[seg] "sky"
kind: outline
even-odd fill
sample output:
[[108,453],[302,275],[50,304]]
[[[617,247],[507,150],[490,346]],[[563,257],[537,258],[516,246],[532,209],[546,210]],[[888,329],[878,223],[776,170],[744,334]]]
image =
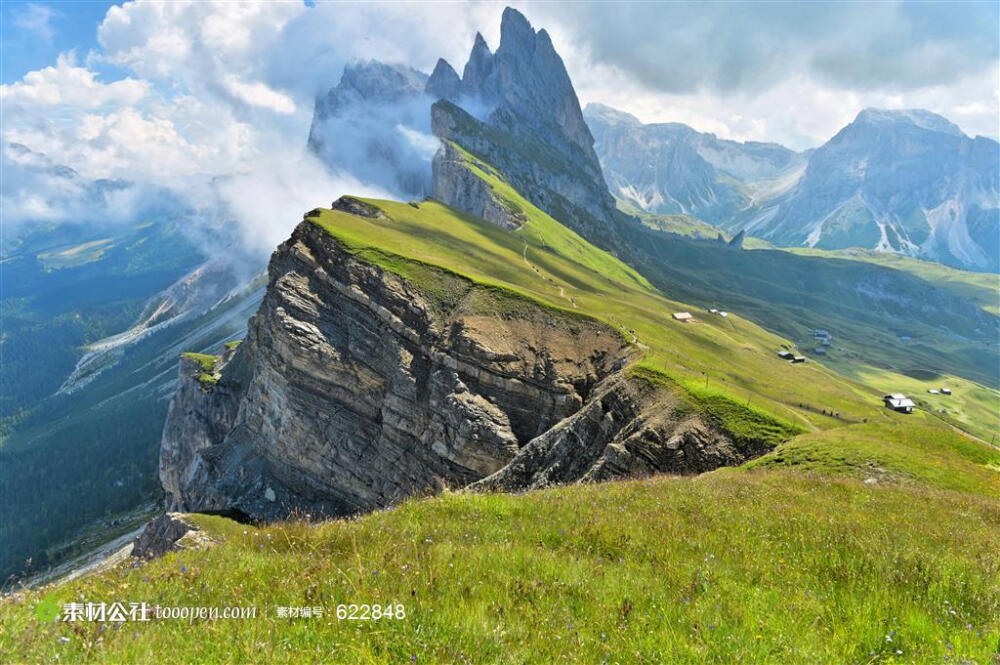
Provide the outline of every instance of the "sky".
[[[2,137],[90,178],[124,178],[188,190],[210,178],[246,178],[256,197],[233,194],[234,203],[261,217],[261,198],[265,181],[286,180],[302,199],[339,187],[365,187],[345,175],[292,177],[316,166],[302,163],[315,95],[335,85],[346,62],[367,58],[406,63],[429,73],[440,55],[461,72],[477,30],[496,48],[503,3],[306,3],[298,1],[238,4],[233,2],[38,2],[0,4]],[[821,145],[865,107],[924,108],[943,114],[969,134],[1000,135],[1000,3],[603,3],[512,3],[538,28],[547,29],[565,62],[582,103],[600,102],[632,113],[645,122],[682,122],[724,138],[778,142],[798,150]],[[4,192],[6,212],[37,209],[44,201],[14,200]]]

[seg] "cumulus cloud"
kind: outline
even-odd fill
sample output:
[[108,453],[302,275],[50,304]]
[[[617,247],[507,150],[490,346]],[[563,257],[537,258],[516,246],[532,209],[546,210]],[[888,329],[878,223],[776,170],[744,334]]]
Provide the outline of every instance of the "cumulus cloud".
[[[136,185],[135,192],[159,187],[182,193],[199,219],[210,226],[209,219],[230,215],[251,245],[265,251],[288,233],[302,211],[328,203],[342,193],[399,194],[380,173],[354,169],[350,172],[331,171],[304,153],[315,97],[337,83],[345,62],[371,58],[428,68],[440,54],[463,62],[481,20],[499,26],[499,8],[475,5],[458,12],[431,5],[321,5],[311,8],[298,3],[171,3],[139,1],[111,7],[97,30],[100,48],[87,55],[87,67],[78,65],[72,55],[61,55],[57,63],[2,89],[5,111],[4,140],[57,159],[84,181],[119,179]],[[366,135],[340,137],[338,165],[353,165],[371,144],[367,133],[400,146],[400,158],[426,169],[437,142],[426,132],[429,119],[399,123],[396,114],[375,113],[386,122],[384,127],[370,119],[342,129]],[[9,177],[4,189],[8,218],[71,219],[59,188],[67,184],[36,174],[17,187]],[[108,64],[129,74],[119,81],[103,82],[95,71]],[[80,220],[101,215],[104,202],[96,202],[93,213],[74,212]]]
[[149,89],[149,83],[128,77],[117,81],[106,83],[98,81],[95,73],[83,67],[77,66],[73,53],[65,53],[58,56],[56,65],[30,72],[24,76],[22,80],[9,85],[0,85],[0,95],[6,105],[30,108],[64,106],[79,109],[94,109],[104,106],[115,106],[135,104],[145,97]]
[[236,75],[228,75],[223,82],[224,88],[234,97],[251,105],[283,114],[290,114],[295,112],[296,106],[293,100],[288,96],[271,88],[265,84],[258,82],[248,83],[241,80]]

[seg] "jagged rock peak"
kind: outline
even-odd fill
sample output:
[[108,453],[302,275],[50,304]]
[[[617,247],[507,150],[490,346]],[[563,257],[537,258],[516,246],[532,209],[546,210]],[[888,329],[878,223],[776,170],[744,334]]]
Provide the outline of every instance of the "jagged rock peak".
[[567,141],[582,150],[585,158],[596,165],[597,161],[593,148],[593,138],[584,120],[578,99],[562,60],[554,48],[546,30],[535,31],[521,12],[508,7],[502,13],[500,45],[492,55],[481,35],[477,35],[462,81],[464,95],[480,98],[493,109],[493,125],[518,124],[543,130],[539,133],[544,137],[554,129]]
[[501,39],[498,52],[508,49],[524,49],[533,48],[536,34],[531,25],[523,14],[508,6],[502,13],[501,26]]
[[426,93],[438,99],[455,99],[461,94],[462,82],[454,68],[443,58],[439,58],[431,75],[427,81],[425,89]]
[[485,81],[493,71],[494,65],[494,57],[481,33],[477,32],[472,50],[464,69],[461,83],[463,93],[471,96],[480,94]]

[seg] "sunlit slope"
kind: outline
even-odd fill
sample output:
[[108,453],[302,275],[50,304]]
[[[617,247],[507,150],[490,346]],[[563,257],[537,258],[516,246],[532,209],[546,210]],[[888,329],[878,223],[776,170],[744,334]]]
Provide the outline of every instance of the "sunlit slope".
[[[666,375],[695,394],[720,393],[736,401],[758,407],[805,429],[829,428],[866,420],[889,423],[917,421],[925,416],[902,417],[883,409],[878,391],[846,379],[817,363],[792,365],[776,357],[776,351],[787,341],[732,313],[725,318],[670,300],[624,263],[594,247],[519,196],[514,190],[491,174],[485,173],[496,193],[523,212],[529,221],[518,231],[508,231],[429,200],[415,205],[381,200],[366,200],[383,211],[385,217],[364,217],[326,208],[307,218],[324,228],[352,251],[404,273],[406,260],[448,269],[479,282],[507,288],[548,305],[592,316],[617,326],[644,351],[640,365]],[[672,313],[691,310],[697,322],[685,324],[672,320]]]
[[994,314],[1000,315],[1000,275],[994,273],[974,272],[948,266],[940,263],[918,259],[888,252],[879,252],[874,250],[855,248],[844,250],[822,250],[810,248],[783,248],[783,250],[800,255],[837,258],[873,263],[904,271],[933,283],[937,286],[978,304],[985,310]]
[[[803,431],[749,464],[693,477],[667,477],[564,487],[515,495],[455,493],[420,499],[356,518],[322,523],[287,522],[256,529],[216,517],[195,516],[216,544],[204,550],[185,551],[0,601],[0,660],[133,663],[162,662],[164,652],[184,662],[546,662],[553,661],[661,663],[744,662],[990,662],[1000,635],[1000,451],[926,412],[904,417],[881,408],[880,393],[815,362],[792,366],[774,354],[784,340],[732,312],[726,319],[672,300],[615,257],[592,246],[532,206],[488,171],[476,167],[498,195],[528,219],[519,231],[507,231],[429,200],[416,205],[368,199],[382,214],[368,217],[323,208],[306,216],[358,257],[401,275],[432,300],[449,304],[457,274],[482,286],[475,304],[502,318],[526,298],[569,315],[607,321],[636,346],[638,360],[627,370],[633,378],[684,387],[700,407],[729,409],[731,432],[762,411]],[[39,603],[137,601],[166,606],[257,606],[257,619],[220,621],[158,621],[126,625],[124,630],[39,621]],[[366,622],[340,621],[335,610],[342,603],[404,604],[406,619]],[[279,618],[278,607],[324,607],[321,618]],[[670,315],[688,309],[698,321],[683,325]]]

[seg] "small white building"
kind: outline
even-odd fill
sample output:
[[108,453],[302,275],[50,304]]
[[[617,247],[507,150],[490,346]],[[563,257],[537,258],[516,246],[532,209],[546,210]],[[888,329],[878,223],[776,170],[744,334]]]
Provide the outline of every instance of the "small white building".
[[886,407],[898,412],[905,413],[912,413],[915,403],[911,399],[900,393],[885,395],[883,399]]
[[677,312],[672,314],[673,319],[684,322],[691,322],[694,320],[692,314],[689,312]]

